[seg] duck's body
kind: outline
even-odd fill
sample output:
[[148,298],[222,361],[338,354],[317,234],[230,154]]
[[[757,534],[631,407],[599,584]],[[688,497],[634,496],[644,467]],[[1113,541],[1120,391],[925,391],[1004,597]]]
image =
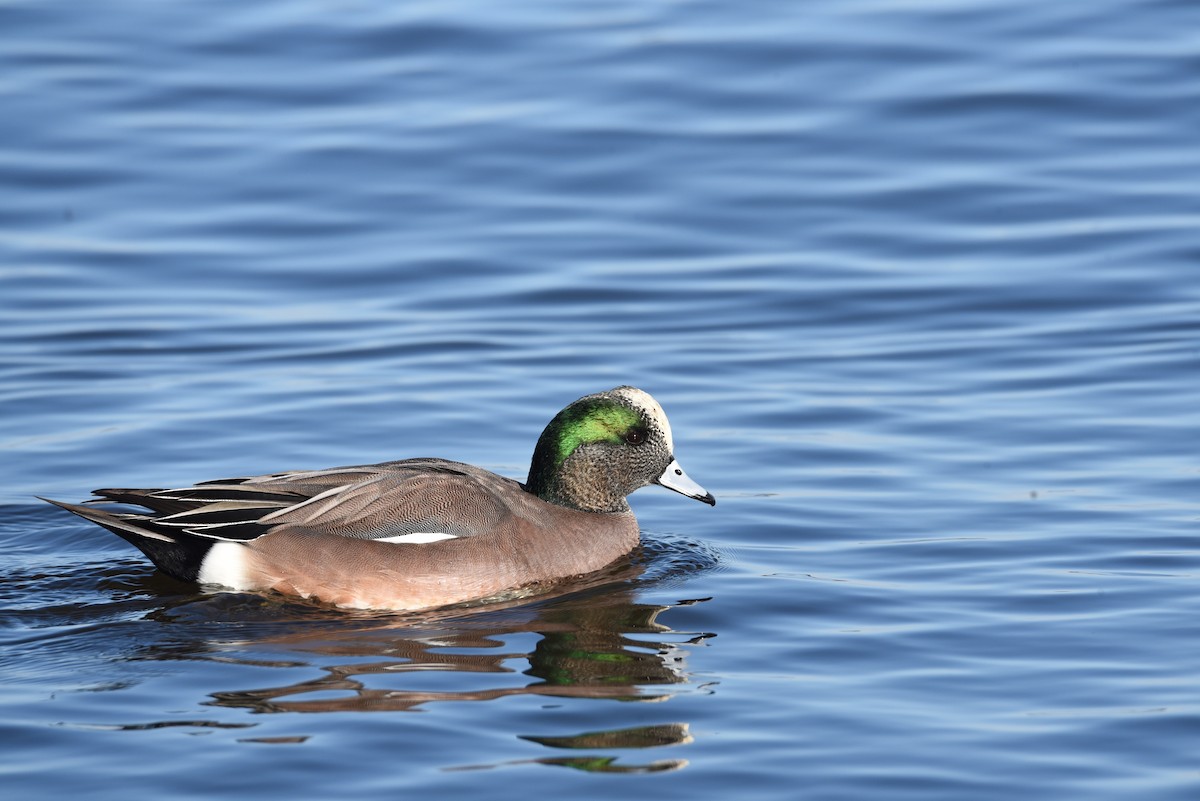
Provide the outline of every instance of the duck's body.
[[57,504],[116,533],[142,550],[161,570],[177,578],[242,591],[271,591],[320,600],[343,607],[412,610],[499,596],[603,568],[637,546],[640,531],[625,496],[639,487],[655,482],[711,504],[713,497],[687,478],[674,460],[670,429],[659,405],[647,394],[629,386],[580,398],[557,415],[540,437],[526,485],[480,468],[439,459],[416,459],[317,471],[300,471],[208,482],[181,489],[101,489],[92,503],[123,503],[146,507],[151,513],[116,513],[88,505]]

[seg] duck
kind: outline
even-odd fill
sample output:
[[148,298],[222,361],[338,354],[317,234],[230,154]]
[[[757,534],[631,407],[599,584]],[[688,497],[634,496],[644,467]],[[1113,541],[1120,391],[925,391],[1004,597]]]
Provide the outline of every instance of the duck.
[[[373,464],[212,480],[174,489],[99,488],[81,505],[41,498],[104,528],[137,547],[163,574],[213,590],[291,596],[349,609],[412,611],[497,599],[525,597],[611,565],[638,546],[641,534],[627,497],[642,487],[657,485],[713,506],[716,498],[687,476],[675,458],[672,431],[662,407],[648,392],[628,385],[579,397],[556,414],[538,437],[525,483],[473,465],[437,458],[412,458]],[[102,507],[116,504],[142,508],[136,512]]]

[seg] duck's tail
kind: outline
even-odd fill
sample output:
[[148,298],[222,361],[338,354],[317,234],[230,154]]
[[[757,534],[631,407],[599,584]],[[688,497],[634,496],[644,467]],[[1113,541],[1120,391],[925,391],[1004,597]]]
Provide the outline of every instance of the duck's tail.
[[42,500],[46,501],[103,527],[135,546],[147,556],[159,570],[179,580],[191,582],[197,581],[201,565],[214,540],[192,534],[181,529],[172,530],[168,533],[151,528],[155,519],[148,515],[112,512],[92,506],[68,503],[38,496]]

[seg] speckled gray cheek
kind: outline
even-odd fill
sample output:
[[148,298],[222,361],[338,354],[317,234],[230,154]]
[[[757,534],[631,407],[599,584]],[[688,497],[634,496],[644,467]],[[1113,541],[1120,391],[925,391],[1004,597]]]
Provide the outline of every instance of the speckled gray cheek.
[[624,458],[618,457],[619,449],[609,443],[589,443],[578,448],[564,464],[553,486],[555,500],[580,509],[601,512],[622,512],[630,510],[625,496],[632,490],[628,485],[629,466]]
[[632,453],[632,459],[636,468],[635,472],[648,483],[653,480],[670,461],[671,457],[660,434],[654,433],[642,446],[638,446]]

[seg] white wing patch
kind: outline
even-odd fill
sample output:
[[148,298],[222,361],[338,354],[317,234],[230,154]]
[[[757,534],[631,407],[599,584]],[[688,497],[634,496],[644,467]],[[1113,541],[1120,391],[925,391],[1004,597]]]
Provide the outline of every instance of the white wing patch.
[[415,532],[411,533],[375,539],[374,541],[379,542],[402,544],[425,544],[443,540],[456,538],[456,535],[439,532]]

